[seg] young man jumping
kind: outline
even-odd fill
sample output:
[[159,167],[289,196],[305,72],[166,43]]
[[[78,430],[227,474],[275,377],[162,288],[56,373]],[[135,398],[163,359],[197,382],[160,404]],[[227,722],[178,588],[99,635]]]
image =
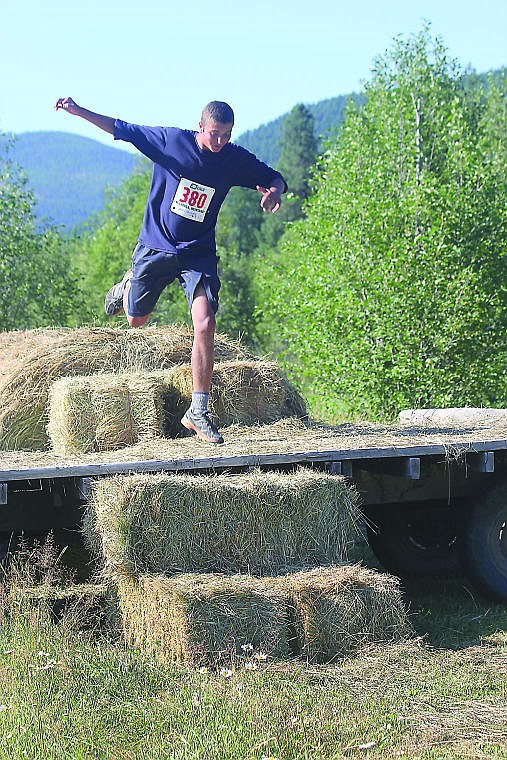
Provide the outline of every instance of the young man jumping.
[[207,413],[214,362],[215,315],[217,310],[220,281],[218,277],[215,232],[218,212],[231,186],[242,186],[258,190],[261,194],[260,204],[264,212],[274,213],[280,208],[282,194],[288,189],[282,175],[239,146],[230,142],[234,119],[233,109],[226,103],[218,101],[209,102],[203,110],[198,132],[171,127],[145,127],[98,114],[81,107],[70,97],[57,99],[55,107],[82,118],[113,135],[115,140],[128,141],[153,162],[153,174],[142,227],[132,258],[132,267],[106,295],[105,310],[110,317],[124,310],[130,327],[140,327],[148,321],[159,297],[166,286],[177,278],[184,289],[191,313],[194,331],[191,362],[193,383],[192,403],[181,420],[183,426],[208,443],[223,443],[223,438]]

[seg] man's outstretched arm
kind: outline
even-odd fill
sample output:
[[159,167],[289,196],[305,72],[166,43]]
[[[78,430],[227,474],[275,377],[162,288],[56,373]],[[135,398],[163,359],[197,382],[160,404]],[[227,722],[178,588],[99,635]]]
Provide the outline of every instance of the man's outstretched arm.
[[80,117],[90,122],[101,129],[113,135],[114,133],[115,118],[110,117],[98,114],[88,110],[80,106],[70,97],[65,97],[63,98],[58,98],[55,104],[55,110],[61,109],[69,113]]

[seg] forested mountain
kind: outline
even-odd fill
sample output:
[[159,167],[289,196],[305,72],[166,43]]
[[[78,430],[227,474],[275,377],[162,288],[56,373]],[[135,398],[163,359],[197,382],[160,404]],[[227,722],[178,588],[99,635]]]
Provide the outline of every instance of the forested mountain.
[[[255,129],[243,133],[236,139],[238,143],[271,165],[277,166],[280,155],[283,125],[288,114],[284,114],[276,119]],[[315,134],[320,148],[326,137],[342,123],[347,102],[352,98],[357,101],[361,100],[361,96],[353,93],[349,95],[343,95],[327,99],[306,107],[314,118]]]
[[29,185],[35,194],[38,220],[46,219],[70,229],[83,223],[85,219],[104,208],[105,190],[108,186],[116,186],[131,173],[138,159],[135,154],[113,147],[109,147],[95,140],[63,132],[43,131],[16,135],[11,157],[22,167],[28,178]]

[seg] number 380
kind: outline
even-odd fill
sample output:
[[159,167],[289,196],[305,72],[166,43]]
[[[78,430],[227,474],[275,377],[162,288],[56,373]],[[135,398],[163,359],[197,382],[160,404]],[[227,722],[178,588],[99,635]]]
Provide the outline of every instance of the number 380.
[[179,199],[178,203],[186,203],[192,207],[196,207],[202,209],[206,201],[207,197],[207,193],[200,193],[196,190],[190,191],[190,188],[185,186],[183,189],[183,196]]

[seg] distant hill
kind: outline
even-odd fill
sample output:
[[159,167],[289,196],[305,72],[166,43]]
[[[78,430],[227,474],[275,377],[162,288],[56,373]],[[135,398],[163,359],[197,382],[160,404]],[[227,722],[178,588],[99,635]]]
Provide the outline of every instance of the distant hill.
[[35,195],[37,218],[46,219],[69,230],[80,225],[91,215],[101,210],[104,206],[106,186],[116,186],[131,173],[139,160],[136,155],[114,147],[110,147],[92,139],[63,132],[26,132],[16,135],[12,155],[13,159],[22,166]]
[[[323,147],[325,143],[339,127],[344,119],[347,103],[351,100],[358,104],[364,103],[364,96],[356,92],[323,100],[313,104],[305,104],[314,118],[315,134],[319,142],[319,148]],[[255,129],[242,133],[236,141],[255,154],[264,161],[275,167],[279,162],[284,121],[288,114],[284,114],[276,119]],[[463,85],[467,90],[476,87],[488,87],[488,81],[490,76],[499,83],[505,80],[506,73],[504,68],[478,74],[471,69],[463,74]]]

